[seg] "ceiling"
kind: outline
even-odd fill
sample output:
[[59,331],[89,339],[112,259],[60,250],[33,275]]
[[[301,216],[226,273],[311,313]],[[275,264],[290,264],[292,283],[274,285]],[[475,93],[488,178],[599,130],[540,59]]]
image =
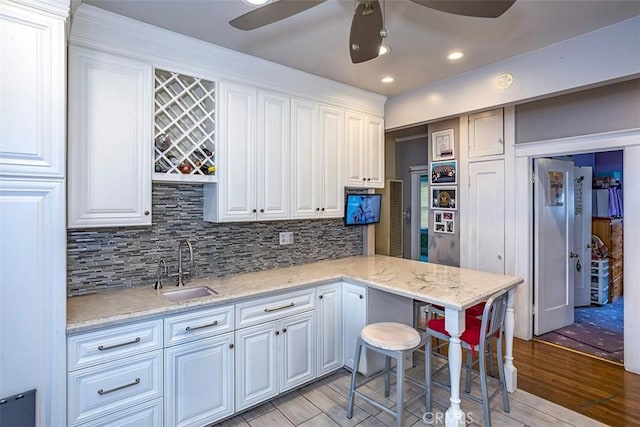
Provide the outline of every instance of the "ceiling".
[[[361,64],[351,64],[348,43],[354,0],[331,0],[292,17],[252,31],[242,31],[229,26],[228,21],[252,9],[244,0],[81,0],[86,3],[151,24],[251,55],[388,96],[399,94],[504,59],[640,15],[640,0],[519,0],[501,17],[493,19],[458,16],[422,7],[407,0],[386,0],[386,26],[390,34],[384,42],[392,47],[391,53]],[[454,62],[446,59],[447,54],[456,50],[462,50],[466,56]],[[381,78],[391,76],[396,80],[390,84],[383,84]]]

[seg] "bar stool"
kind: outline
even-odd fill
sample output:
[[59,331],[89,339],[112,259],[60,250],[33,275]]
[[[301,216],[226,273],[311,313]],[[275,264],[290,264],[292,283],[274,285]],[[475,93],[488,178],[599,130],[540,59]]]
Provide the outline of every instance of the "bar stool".
[[[483,408],[484,426],[491,426],[489,403],[498,393],[502,392],[503,406],[504,412],[510,412],[508,395],[506,387],[502,349],[502,339],[504,335],[504,322],[506,314],[508,295],[507,290],[491,296],[483,307],[481,318],[468,314],[465,319],[466,327],[460,338],[462,348],[467,350],[465,393],[472,400],[481,403]],[[430,359],[432,355],[431,345],[431,337],[449,341],[450,336],[445,328],[445,318],[430,319],[427,324],[425,346],[426,405],[427,412],[431,412],[431,367]],[[492,358],[491,346],[494,339],[496,343],[498,359],[499,382],[498,387],[490,397],[488,394],[486,367],[486,355],[488,351]],[[478,355],[477,362],[479,366],[481,389],[481,398],[471,395],[471,373],[473,362],[473,357],[476,353]],[[443,386],[440,382],[433,383]]]
[[[424,392],[404,402],[403,395],[404,380],[410,381],[424,389],[424,385],[405,377],[404,353],[412,352],[422,345],[421,336],[415,329],[407,325],[393,322],[383,322],[367,325],[361,330],[357,343],[347,409],[347,418],[352,419],[355,394],[382,410],[396,417],[397,427],[402,426],[404,404],[422,396]],[[385,379],[384,395],[388,397],[390,393],[391,358],[396,359],[396,373],[397,377],[396,386],[396,408],[395,412],[357,390],[374,379],[383,374]],[[357,371],[363,349],[368,349],[385,355],[385,370],[370,377],[361,384],[356,385]]]

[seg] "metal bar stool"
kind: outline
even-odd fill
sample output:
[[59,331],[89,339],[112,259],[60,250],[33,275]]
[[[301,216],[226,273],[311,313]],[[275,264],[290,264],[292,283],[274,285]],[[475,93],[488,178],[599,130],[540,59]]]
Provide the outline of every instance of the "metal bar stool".
[[[481,403],[483,408],[484,426],[491,426],[489,403],[498,393],[502,392],[503,406],[504,412],[510,412],[508,397],[505,380],[504,365],[502,350],[502,339],[504,335],[504,323],[508,299],[508,291],[503,291],[490,297],[483,308],[481,319],[468,314],[465,319],[466,327],[460,338],[462,347],[467,350],[465,393],[472,400]],[[431,412],[431,367],[430,359],[432,355],[431,342],[431,337],[446,340],[450,338],[446,330],[444,318],[430,319],[426,327],[425,354],[426,398],[427,413]],[[499,374],[498,387],[490,397],[488,394],[486,367],[487,363],[486,356],[487,352],[492,359],[491,345],[495,339],[498,356],[498,370]],[[471,373],[473,362],[472,357],[477,354],[481,387],[481,397],[473,396],[471,392]],[[434,381],[438,385],[448,387],[444,384]],[[493,364],[493,360],[491,360],[491,371]]]
[[[354,399],[356,395],[382,410],[396,417],[397,426],[401,427],[402,423],[404,405],[422,396],[424,392],[413,397],[405,402],[403,398],[404,379],[424,388],[423,384],[405,377],[404,354],[415,350],[422,345],[421,336],[415,329],[410,326],[393,322],[382,322],[368,325],[361,330],[357,343],[347,409],[347,418],[351,419],[353,414]],[[365,395],[356,389],[363,386],[384,373],[385,382],[384,395],[388,397],[390,393],[391,358],[396,359],[396,373],[397,377],[396,386],[396,412]],[[368,349],[385,355],[386,362],[384,370],[370,377],[361,384],[356,385],[357,370],[363,349]]]

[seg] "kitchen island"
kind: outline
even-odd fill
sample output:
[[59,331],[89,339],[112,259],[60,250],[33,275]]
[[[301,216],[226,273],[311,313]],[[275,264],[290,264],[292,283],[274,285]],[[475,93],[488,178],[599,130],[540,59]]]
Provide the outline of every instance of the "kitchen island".
[[462,358],[459,338],[465,327],[465,309],[504,289],[510,292],[509,303],[505,324],[506,347],[505,366],[508,391],[516,390],[516,369],[513,364],[512,347],[514,324],[514,290],[524,280],[516,277],[377,255],[368,257],[351,257],[302,265],[208,279],[199,279],[189,282],[188,286],[207,286],[216,291],[216,295],[176,302],[169,301],[162,293],[175,287],[165,285],[165,289],[155,290],[150,286],[69,298],[67,303],[68,311],[67,333],[71,334],[101,327],[172,314],[213,306],[238,302],[254,297],[339,281],[365,286],[395,295],[445,306],[446,328],[451,336],[449,354],[451,385],[451,405],[446,414],[447,425],[464,425],[465,416],[460,407],[459,388]]

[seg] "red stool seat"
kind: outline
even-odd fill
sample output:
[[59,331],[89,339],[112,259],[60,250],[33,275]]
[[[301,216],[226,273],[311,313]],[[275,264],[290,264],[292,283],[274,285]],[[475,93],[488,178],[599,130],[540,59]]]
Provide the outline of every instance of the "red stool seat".
[[486,302],[481,302],[467,309],[466,312],[467,315],[475,317],[481,317],[483,314],[484,309],[486,304]]

